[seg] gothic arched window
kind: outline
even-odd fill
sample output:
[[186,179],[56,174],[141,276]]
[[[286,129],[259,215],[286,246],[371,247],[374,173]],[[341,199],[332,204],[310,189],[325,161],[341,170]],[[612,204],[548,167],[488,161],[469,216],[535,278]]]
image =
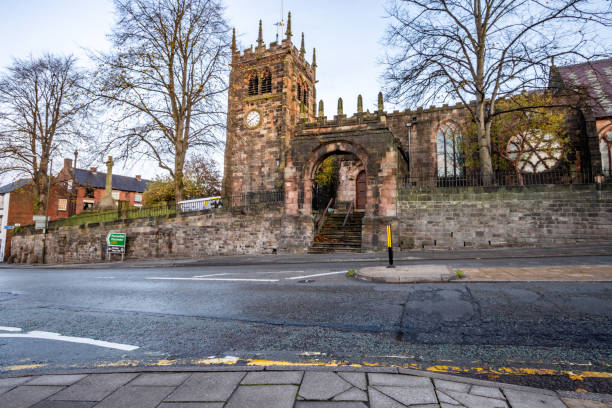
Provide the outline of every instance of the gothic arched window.
[[297,94],[296,96],[298,101],[301,101],[302,97],[302,86],[301,81],[298,81],[297,86]]
[[259,79],[257,74],[258,73],[254,71],[249,74],[249,78],[248,95],[250,96],[257,95],[259,92]]
[[272,79],[271,75],[270,70],[266,68],[262,73],[261,78],[261,93],[263,94],[272,92]]
[[463,175],[463,158],[461,152],[461,134],[453,123],[448,122],[440,126],[437,135],[437,163],[438,177],[457,177]]
[[507,146],[507,154],[523,173],[540,173],[551,169],[557,166],[562,157],[563,151],[562,146],[558,140],[552,135],[536,131],[530,132],[520,133],[511,138]]

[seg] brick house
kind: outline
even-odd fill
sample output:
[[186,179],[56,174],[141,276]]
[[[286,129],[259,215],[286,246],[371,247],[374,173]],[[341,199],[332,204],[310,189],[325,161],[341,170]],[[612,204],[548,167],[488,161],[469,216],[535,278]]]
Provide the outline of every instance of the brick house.
[[[83,211],[92,209],[98,205],[105,193],[106,173],[97,171],[97,168],[93,167],[88,170],[75,168],[74,169],[72,159],[65,159],[63,167],[57,177],[58,182],[63,183],[67,193],[63,196],[58,198],[58,208],[64,209],[64,217],[81,213]],[[143,200],[143,194],[151,180],[143,180],[141,176],[131,177],[112,174],[113,199],[118,202],[123,202],[130,206],[141,207]]]
[[[13,229],[6,229],[6,227],[16,227],[29,225],[33,224],[34,206],[33,184],[31,179],[27,178],[23,178],[1,187],[0,188],[0,222],[2,230],[0,232],[0,261],[3,261],[10,253],[10,244]],[[49,210],[48,214],[51,221],[56,219],[66,217],[57,208],[58,198],[67,194],[62,184],[52,182],[49,200]]]

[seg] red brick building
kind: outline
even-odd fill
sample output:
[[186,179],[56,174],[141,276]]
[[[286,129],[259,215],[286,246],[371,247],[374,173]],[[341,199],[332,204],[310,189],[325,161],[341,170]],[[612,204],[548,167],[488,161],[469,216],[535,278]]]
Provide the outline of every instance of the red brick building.
[[[33,224],[34,206],[33,184],[31,179],[25,178],[0,187],[0,222],[2,230],[0,232],[0,262],[10,255],[10,243],[13,230],[14,227],[24,226]],[[66,192],[62,184],[52,183],[51,188],[51,193],[49,199],[49,216],[51,221],[65,216],[57,207],[59,197],[65,196]]]
[[[64,159],[64,166],[57,176],[57,181],[65,187],[66,194],[57,198],[58,218],[62,218],[92,209],[98,205],[105,193],[106,173],[97,171],[97,168],[93,167],[88,170],[75,168],[71,159]],[[131,177],[112,174],[113,199],[117,202],[124,202],[131,206],[141,206],[143,201],[143,194],[150,180],[143,180],[141,176]]]

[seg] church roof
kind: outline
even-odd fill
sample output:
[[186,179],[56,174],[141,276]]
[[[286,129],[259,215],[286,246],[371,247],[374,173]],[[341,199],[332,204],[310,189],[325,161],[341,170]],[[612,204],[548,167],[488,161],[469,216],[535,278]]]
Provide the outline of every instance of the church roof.
[[[142,193],[146,190],[148,184],[152,181],[142,179],[140,180],[136,179],[138,178],[112,174],[112,187],[114,190],[127,191]],[[81,185],[97,188],[105,188],[106,184],[106,173],[98,172],[93,172],[89,170],[81,169],[76,169],[75,176],[76,182]]]
[[595,61],[579,64],[560,67],[556,67],[562,79],[563,83],[567,85],[584,87],[591,98],[591,105],[595,118],[612,117],[612,58],[603,60]]

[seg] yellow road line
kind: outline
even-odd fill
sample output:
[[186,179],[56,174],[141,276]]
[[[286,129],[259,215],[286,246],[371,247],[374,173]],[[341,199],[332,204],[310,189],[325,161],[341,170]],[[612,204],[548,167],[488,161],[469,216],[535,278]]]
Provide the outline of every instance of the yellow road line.
[[[487,375],[495,378],[505,375],[536,376],[544,375],[555,376],[566,376],[575,381],[582,381],[587,378],[595,378],[612,379],[612,372],[569,370],[561,370],[546,368],[518,367],[500,367],[476,366],[464,367],[453,365],[435,365],[427,366],[417,363],[407,363],[399,365],[364,361],[360,363],[350,363],[346,361],[338,360],[323,361],[315,360],[300,362],[279,360],[253,359],[242,360],[237,357],[226,356],[218,358],[214,357],[191,360],[169,360],[161,359],[155,362],[144,363],[137,360],[121,360],[114,362],[107,362],[96,364],[96,367],[115,367],[156,366],[172,366],[229,365],[235,365],[240,362],[244,362],[249,366],[281,366],[304,367],[384,367],[403,368],[449,374],[474,374]],[[31,364],[0,367],[0,371],[9,371],[30,370],[48,366],[48,364]],[[72,365],[71,368],[77,368],[77,365]]]
[[48,364],[31,364],[27,365],[17,365],[0,367],[0,371],[11,371],[28,370],[45,367]]

